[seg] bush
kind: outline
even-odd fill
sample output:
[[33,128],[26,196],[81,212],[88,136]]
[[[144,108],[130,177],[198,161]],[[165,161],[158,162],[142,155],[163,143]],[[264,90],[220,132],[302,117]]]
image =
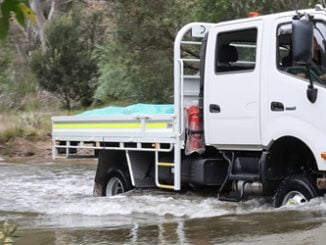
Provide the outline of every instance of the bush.
[[100,25],[101,21],[101,16],[94,13],[93,15],[83,17],[80,12],[79,8],[75,7],[66,14],[58,17],[49,24],[46,30],[47,39],[45,52],[40,50],[34,54],[32,61],[32,66],[38,78],[40,86],[48,91],[53,93],[62,100],[64,107],[69,110],[75,105],[88,106],[92,103],[94,92],[96,88],[98,73],[97,61],[94,54],[96,46],[100,43],[103,32]]
[[17,138],[22,138],[30,140],[41,140],[50,136],[51,132],[51,117],[43,113],[33,112],[20,112],[19,114],[13,113],[5,113],[0,116],[0,143],[5,143]]
[[[115,25],[114,31],[110,41],[101,51],[100,60],[100,72],[99,85],[95,97],[105,102],[115,98],[124,100],[128,99],[134,102],[143,102],[166,103],[172,102],[173,88],[173,46],[175,34],[179,27],[185,23],[184,4],[188,6],[188,2],[183,0],[175,1],[169,0],[145,1],[147,0],[127,1],[114,0],[112,3],[112,13],[111,20]],[[187,7],[188,16],[193,16]]]
[[35,98],[32,94],[36,92],[38,88],[35,79],[34,75],[31,70],[27,61],[22,55],[18,54],[8,45],[0,47],[0,111],[8,111],[14,109],[23,109],[27,101],[31,98]]
[[14,127],[13,127],[11,128],[6,129],[2,132],[0,132],[0,143],[4,143],[9,141],[18,137],[23,137],[24,135],[24,131],[22,128]]

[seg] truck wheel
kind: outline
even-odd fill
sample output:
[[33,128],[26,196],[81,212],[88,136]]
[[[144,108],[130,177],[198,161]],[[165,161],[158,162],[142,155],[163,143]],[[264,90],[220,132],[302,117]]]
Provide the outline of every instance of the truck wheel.
[[287,178],[282,182],[278,188],[274,197],[274,206],[277,208],[286,205],[296,205],[304,203],[309,201],[309,200],[318,196],[316,188],[313,185],[307,178],[301,175],[295,175]]
[[132,188],[131,185],[131,183],[129,183],[127,178],[121,173],[115,172],[116,173],[109,174],[109,175],[106,186],[104,192],[104,196],[113,196],[121,194],[128,191]]

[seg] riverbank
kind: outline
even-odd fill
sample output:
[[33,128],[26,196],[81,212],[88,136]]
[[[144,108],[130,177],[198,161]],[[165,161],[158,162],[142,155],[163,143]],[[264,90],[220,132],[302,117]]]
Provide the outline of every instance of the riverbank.
[[7,160],[13,161],[25,159],[51,159],[51,113],[39,112],[21,112],[17,113],[4,113],[0,114],[0,158]]
[[24,160],[30,161],[31,160],[42,160],[40,161],[49,160],[52,158],[51,151],[51,137],[46,137],[36,140],[31,140],[23,138],[15,138],[5,143],[0,143],[0,161],[8,161],[10,162]]

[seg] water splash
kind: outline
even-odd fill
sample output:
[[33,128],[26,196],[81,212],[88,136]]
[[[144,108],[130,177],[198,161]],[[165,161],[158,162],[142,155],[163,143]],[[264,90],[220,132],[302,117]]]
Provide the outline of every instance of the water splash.
[[[47,164],[9,164],[0,166],[0,178],[3,182],[0,186],[0,212],[30,215],[34,225],[63,226],[75,227],[86,226],[112,226],[135,222],[147,222],[155,220],[164,221],[183,219],[192,219],[223,216],[228,215],[267,212],[275,212],[271,205],[263,199],[255,199],[239,203],[220,202],[216,197],[202,197],[190,192],[181,194],[173,192],[167,192],[156,190],[136,190],[120,196],[111,197],[93,198],[92,193],[96,164]],[[298,209],[306,210],[310,208],[326,210],[326,204],[318,200]]]

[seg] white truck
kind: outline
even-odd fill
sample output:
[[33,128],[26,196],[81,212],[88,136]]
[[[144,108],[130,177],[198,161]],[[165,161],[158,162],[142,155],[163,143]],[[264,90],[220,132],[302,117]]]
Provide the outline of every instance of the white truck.
[[[69,157],[82,150],[90,149],[99,160],[95,179],[94,196],[115,195],[136,188],[155,187],[179,191],[183,188],[204,189],[215,189],[220,200],[231,201],[239,201],[249,195],[260,195],[273,197],[275,207],[306,202],[315,197],[324,195],[326,187],[326,80],[323,76],[326,69],[326,10],[318,4],[315,9],[301,10],[218,23],[191,23],[183,27],[176,37],[174,51],[174,114],[151,115],[81,116],[83,115],[53,117],[53,157]],[[198,72],[192,72],[194,67],[200,68]],[[189,153],[189,147],[198,152]],[[195,50],[200,51],[191,57]]]

